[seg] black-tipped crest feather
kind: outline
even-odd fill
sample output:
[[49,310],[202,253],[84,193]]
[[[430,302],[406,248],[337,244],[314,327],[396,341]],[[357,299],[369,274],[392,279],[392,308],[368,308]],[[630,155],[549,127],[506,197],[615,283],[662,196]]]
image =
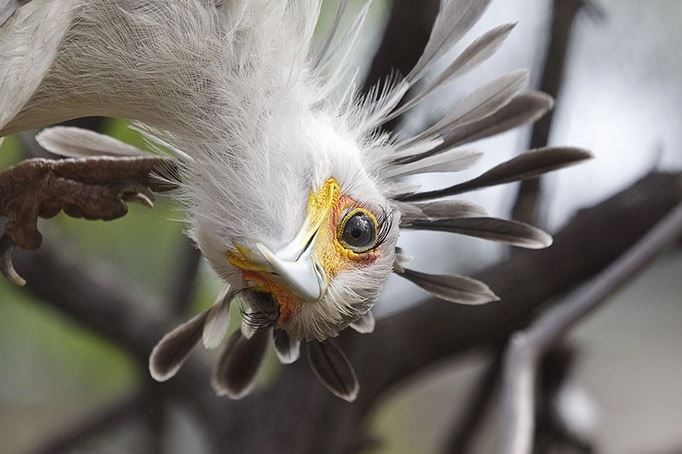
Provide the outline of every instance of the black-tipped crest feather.
[[410,73],[406,78],[412,82],[419,80],[430,67],[456,44],[478,21],[489,4],[491,0],[448,0],[442,7],[436,19],[429,39],[422,55]]
[[493,114],[480,120],[456,127],[444,134],[444,141],[440,148],[458,146],[493,136],[535,121],[539,119],[552,108],[554,103],[552,97],[544,93],[536,92],[517,95],[509,103]]
[[471,278],[452,274],[442,275],[429,274],[416,271],[409,269],[404,269],[398,275],[406,279],[440,299],[458,304],[473,305],[480,305],[495,301],[499,301],[499,299],[489,287],[481,282]]
[[553,239],[546,232],[526,224],[514,221],[485,217],[469,218],[438,220],[414,221],[407,224],[402,228],[417,230],[424,230],[454,233],[509,244],[514,246],[532,249],[542,249],[551,245]]
[[203,312],[177,327],[162,338],[153,349],[149,359],[149,369],[153,378],[158,381],[166,381],[174,376],[187,358],[191,351],[201,338],[204,324],[206,317],[206,312]]
[[510,102],[527,85],[529,74],[527,70],[519,70],[504,75],[493,81],[475,90],[458,103],[453,110],[437,123],[408,142],[409,143],[438,135],[462,125],[478,121],[491,115],[498,111]]
[[300,354],[300,341],[291,338],[285,330],[277,328],[273,329],[273,345],[278,358],[282,364],[291,364],[299,358]]
[[256,376],[266,352],[269,336],[266,332],[256,333],[250,340],[243,337],[240,331],[236,331],[230,338],[220,357],[213,376],[212,384],[217,394],[227,396],[233,399],[239,399],[245,396],[253,387]]
[[323,385],[324,385],[335,395],[340,398],[349,402],[353,402],[356,398],[359,390],[359,386],[355,372],[352,366],[342,351],[332,341],[328,340],[322,343],[316,342],[309,343],[307,350],[309,363],[313,371]]
[[408,224],[413,221],[418,220],[431,220],[454,219],[473,217],[486,217],[488,212],[482,207],[472,203],[460,200],[438,200],[433,202],[405,203],[400,203],[401,212],[404,207],[413,208],[402,212],[401,225]]
[[402,201],[420,201],[437,199],[459,194],[483,188],[522,180],[538,176],[545,173],[567,167],[591,158],[592,154],[583,149],[566,147],[546,148],[529,151],[518,156],[495,167],[476,178],[450,187],[438,190],[404,195],[396,198]]
[[214,349],[218,347],[226,335],[229,327],[230,317],[230,305],[234,294],[229,285],[226,285],[216,299],[213,306],[207,312],[202,334],[202,341],[206,349]]
[[467,47],[438,77],[401,106],[384,119],[383,122],[386,123],[408,111],[437,90],[474,69],[492,56],[498,50],[516,24],[505,24],[494,28],[480,37]]

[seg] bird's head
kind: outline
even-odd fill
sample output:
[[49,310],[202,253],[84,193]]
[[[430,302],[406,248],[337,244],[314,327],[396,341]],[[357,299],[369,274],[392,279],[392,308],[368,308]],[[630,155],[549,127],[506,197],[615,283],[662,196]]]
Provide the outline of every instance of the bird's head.
[[[270,117],[264,123],[268,128],[256,136],[267,141],[260,162],[227,177],[202,180],[203,193],[197,200],[206,201],[193,216],[195,235],[200,247],[216,271],[234,287],[248,294],[258,293],[258,302],[244,296],[240,299],[245,323],[257,331],[273,326],[286,330],[293,339],[322,341],[335,335],[367,313],[378,297],[385,280],[393,270],[400,214],[386,195],[368,156],[373,150],[335,128],[335,122],[310,118],[301,119],[283,112],[281,117]],[[301,111],[300,107],[286,112]]]
[[[331,175],[328,179],[310,186],[305,204],[305,216],[301,223],[299,218],[290,220],[298,229],[294,237],[281,247],[275,249],[255,239],[246,244],[235,243],[227,254],[227,260],[241,271],[241,277],[247,287],[263,291],[272,301],[273,316],[268,320],[287,331],[293,338],[323,340],[336,334],[368,311],[378,296],[383,283],[393,269],[394,251],[398,236],[396,212],[366,178],[349,186]],[[257,323],[264,308],[248,308],[244,316]]]

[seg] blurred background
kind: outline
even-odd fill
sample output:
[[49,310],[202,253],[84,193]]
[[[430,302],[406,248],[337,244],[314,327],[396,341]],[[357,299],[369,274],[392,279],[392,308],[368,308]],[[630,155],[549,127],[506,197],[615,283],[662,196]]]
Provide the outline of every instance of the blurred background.
[[[549,136],[549,145],[575,145],[594,151],[594,161],[544,177],[536,216],[538,224],[553,232],[560,231],[580,211],[613,196],[652,172],[674,173],[682,170],[682,2],[675,0],[602,0],[578,12],[571,27],[563,81]],[[135,412],[131,398],[147,380],[140,365],[124,348],[30,292],[0,281],[0,453],[51,452],[116,453],[131,452],[210,453],[202,424],[183,404],[173,401],[160,407],[145,400]],[[549,372],[560,370],[561,379],[546,405],[564,427],[569,442],[537,447],[537,452],[592,452],[622,454],[677,454],[682,450],[682,253],[679,248],[667,251],[574,331],[550,360]],[[62,215],[39,226],[49,241],[59,245],[87,273],[96,275],[135,294],[150,313],[167,313],[169,296],[181,292],[178,265],[185,263],[192,269],[193,252],[182,235],[182,212],[171,201],[160,199],[155,210],[133,207],[126,218],[109,223],[76,221]],[[472,398],[495,362],[493,355],[473,351],[427,368],[384,395],[370,413],[370,436],[378,442],[365,445],[362,452],[394,454],[452,452],[445,441],[467,417]],[[417,130],[483,82],[520,67],[532,69],[534,87],[540,87],[553,23],[552,5],[572,0],[494,0],[481,21],[454,53],[485,31],[506,21],[519,23],[499,53],[408,118],[402,128]],[[416,256],[414,268],[431,272],[474,273],[509,257],[508,248],[445,234],[408,233],[401,236],[401,246]],[[532,129],[525,128],[475,144],[487,154],[478,167],[454,177],[464,180],[528,148]],[[368,72],[394,6],[392,1],[382,0],[374,4],[364,40],[357,53],[357,63]],[[424,300],[427,296],[407,282],[392,278],[376,310],[379,318],[388,317]],[[476,192],[464,198],[486,206],[493,215],[509,218],[519,189],[516,184]],[[468,453],[493,453],[498,413],[494,396],[468,445]],[[221,285],[208,267],[200,263],[191,299],[191,313],[211,304]],[[40,152],[28,136],[8,138],[0,151],[0,169]],[[140,138],[122,120],[95,120],[97,129],[142,147]],[[435,188],[451,183],[453,175],[424,176],[418,183]],[[323,34],[339,3],[327,0],[318,34]],[[280,370],[271,357],[261,385],[267,387],[277,380]],[[429,2],[397,1],[404,8],[414,8],[415,21]],[[271,427],[246,427],[266,435]],[[101,416],[109,423],[87,427]],[[626,227],[621,223],[612,224],[614,233]],[[207,378],[195,386],[209,386]],[[352,1],[353,10],[363,3]]]

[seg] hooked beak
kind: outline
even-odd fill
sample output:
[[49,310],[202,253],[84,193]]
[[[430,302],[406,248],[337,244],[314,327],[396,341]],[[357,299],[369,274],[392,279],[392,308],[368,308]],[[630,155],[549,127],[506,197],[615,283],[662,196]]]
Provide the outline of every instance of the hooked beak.
[[314,236],[299,257],[294,261],[289,261],[281,259],[262,244],[257,244],[257,248],[261,253],[274,272],[291,290],[296,295],[306,300],[313,301],[319,300],[324,294],[326,290],[326,277],[322,266],[317,263],[312,252],[314,248]]
[[255,245],[263,259],[254,259],[253,255],[245,248],[236,246],[240,255],[230,255],[230,262],[243,269],[269,272],[276,278],[280,280],[297,296],[308,301],[317,301],[321,299],[327,290],[328,278],[324,268],[317,259],[316,246],[319,241],[324,241],[327,236],[324,232],[325,226],[339,197],[340,188],[334,179],[329,179],[318,192],[311,193],[308,202],[306,218],[301,229],[292,241],[280,249],[274,252],[260,242]]

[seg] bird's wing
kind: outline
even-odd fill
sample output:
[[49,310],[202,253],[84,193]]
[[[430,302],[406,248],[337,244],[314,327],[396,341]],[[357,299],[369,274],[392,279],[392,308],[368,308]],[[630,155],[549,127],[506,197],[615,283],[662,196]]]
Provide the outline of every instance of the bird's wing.
[[[0,59],[0,137],[29,127],[29,118],[21,118],[20,112],[37,91],[55,60],[58,49],[66,33],[70,22],[69,11],[61,2],[35,0],[20,8],[21,1],[5,0],[0,5]],[[6,128],[12,123],[11,128]]]
[[202,0],[147,0],[136,2],[117,0],[33,0],[20,7],[21,0],[12,0],[1,7],[0,14],[9,16],[0,29],[0,137],[28,129],[35,129],[83,116],[107,116],[137,120],[158,129],[178,131],[191,127],[184,118],[208,115],[215,104],[216,81],[228,71],[220,64],[225,60],[224,45],[217,40],[230,25],[225,17],[234,17],[233,8],[247,9],[246,2],[214,2]]

